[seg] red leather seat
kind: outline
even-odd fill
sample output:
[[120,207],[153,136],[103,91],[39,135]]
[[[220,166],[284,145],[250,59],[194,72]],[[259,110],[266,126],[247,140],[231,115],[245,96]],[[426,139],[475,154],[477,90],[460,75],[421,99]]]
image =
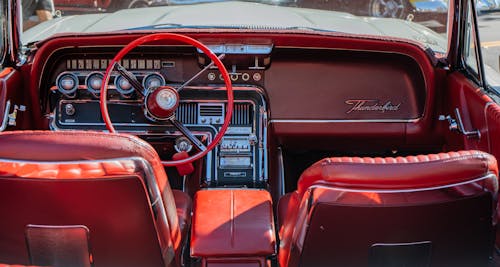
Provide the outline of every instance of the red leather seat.
[[498,167],[494,156],[478,151],[461,151],[428,155],[391,158],[372,158],[340,157],[323,159],[305,170],[299,180],[297,190],[282,197],[278,205],[278,213],[280,246],[279,255],[280,266],[431,266],[486,266],[493,249],[496,203],[498,188]]
[[[64,254],[66,246],[44,247],[43,233],[49,233],[46,237],[61,235],[65,241],[74,239],[76,245],[69,242],[69,247],[75,245],[85,255],[97,266],[175,266],[180,264],[180,257],[190,221],[191,203],[189,196],[179,191],[171,190],[164,169],[156,152],[148,143],[134,136],[93,132],[70,131],[62,132],[27,131],[23,132],[7,132],[0,134],[0,215],[0,262],[20,264],[53,265],[51,259],[47,259],[43,253]],[[38,255],[42,258],[34,262],[33,258]]]

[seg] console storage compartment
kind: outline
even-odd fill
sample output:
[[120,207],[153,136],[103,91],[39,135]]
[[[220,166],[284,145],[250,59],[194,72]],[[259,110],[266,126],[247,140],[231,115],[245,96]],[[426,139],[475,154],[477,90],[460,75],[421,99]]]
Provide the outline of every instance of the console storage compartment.
[[270,266],[270,258],[276,254],[276,241],[271,196],[267,191],[252,189],[218,189],[214,190],[203,190],[196,193],[194,200],[194,211],[192,223],[191,242],[191,257],[201,258],[202,266],[212,267],[219,266],[259,267]]

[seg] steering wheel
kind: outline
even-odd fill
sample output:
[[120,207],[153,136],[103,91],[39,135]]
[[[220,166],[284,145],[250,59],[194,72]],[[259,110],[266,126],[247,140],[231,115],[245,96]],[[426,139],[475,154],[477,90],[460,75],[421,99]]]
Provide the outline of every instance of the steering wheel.
[[[169,122],[178,130],[197,148],[198,152],[191,156],[180,160],[162,161],[163,166],[175,166],[190,163],[204,156],[218,144],[224,135],[229,126],[233,110],[233,105],[234,101],[231,80],[227,71],[220,59],[224,58],[224,53],[218,57],[207,47],[198,41],[189,37],[183,35],[168,33],[160,33],[143,36],[131,42],[119,51],[109,64],[104,75],[100,93],[100,104],[102,117],[109,132],[114,133],[116,132],[110,119],[107,106],[107,89],[111,74],[115,69],[122,77],[126,79],[139,95],[144,96],[144,110],[147,117],[153,121],[162,122]],[[148,88],[144,88],[133,74],[120,65],[120,60],[130,51],[140,45],[145,43],[160,40],[172,40],[177,41],[191,45],[203,51],[212,61],[211,63],[191,78],[178,87],[167,86],[163,86]],[[184,88],[192,81],[215,64],[219,70],[225,83],[227,95],[227,105],[225,117],[223,124],[211,143],[206,146],[199,140],[195,137],[193,133],[179,121],[175,119],[175,111],[180,102],[179,92]]]

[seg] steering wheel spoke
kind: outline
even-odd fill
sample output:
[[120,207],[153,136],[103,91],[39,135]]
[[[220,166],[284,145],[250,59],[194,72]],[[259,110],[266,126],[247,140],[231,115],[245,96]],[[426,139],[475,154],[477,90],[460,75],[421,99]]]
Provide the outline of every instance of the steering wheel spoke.
[[[211,68],[215,65],[215,63],[214,61],[210,61],[212,62],[210,63],[201,70],[188,80],[185,82],[180,86],[176,88],[176,91],[179,92],[183,89],[207,70]],[[222,54],[217,57],[220,61],[221,60],[225,57],[225,54]]]
[[173,118],[169,120],[175,128],[177,128],[185,137],[189,139],[189,140],[198,150],[199,151],[203,152],[207,150],[207,147],[197,138],[194,135],[183,123]]
[[145,90],[143,86],[132,73],[127,70],[119,63],[117,61],[115,64],[116,69],[132,86],[140,95],[144,96],[144,94]]

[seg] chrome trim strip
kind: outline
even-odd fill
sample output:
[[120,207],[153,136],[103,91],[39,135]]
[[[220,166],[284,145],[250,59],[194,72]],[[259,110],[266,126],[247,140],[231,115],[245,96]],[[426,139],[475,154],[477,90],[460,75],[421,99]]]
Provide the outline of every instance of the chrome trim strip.
[[497,103],[491,101],[487,103],[486,104],[483,110],[485,122],[486,122],[485,128],[486,126],[486,136],[488,147],[488,152],[490,152],[491,154],[492,149],[490,137],[489,126],[488,114],[487,114],[489,106],[494,105]]
[[9,115],[11,104],[10,100],[7,100],[5,105],[5,109],[2,123],[0,127],[0,132],[2,132],[6,129],[8,125]]
[[349,119],[344,120],[340,119],[327,120],[301,119],[273,119],[269,121],[269,124],[276,123],[415,123],[421,120],[421,118],[417,118],[419,119],[361,119],[357,120]]
[[399,189],[391,190],[383,189],[371,190],[363,189],[365,190],[360,189],[356,189],[344,188],[334,186],[318,185],[313,185],[308,188],[308,190],[316,188],[326,188],[331,189],[348,192],[364,193],[368,192],[379,193],[413,193],[429,191],[436,190],[444,189],[452,187],[460,186],[469,184],[492,178],[496,178],[495,174],[486,174],[485,176],[462,182],[451,184],[440,186],[422,188],[410,189]]
[[283,152],[281,147],[278,147],[278,187],[279,197],[285,195],[285,180],[284,167]]

